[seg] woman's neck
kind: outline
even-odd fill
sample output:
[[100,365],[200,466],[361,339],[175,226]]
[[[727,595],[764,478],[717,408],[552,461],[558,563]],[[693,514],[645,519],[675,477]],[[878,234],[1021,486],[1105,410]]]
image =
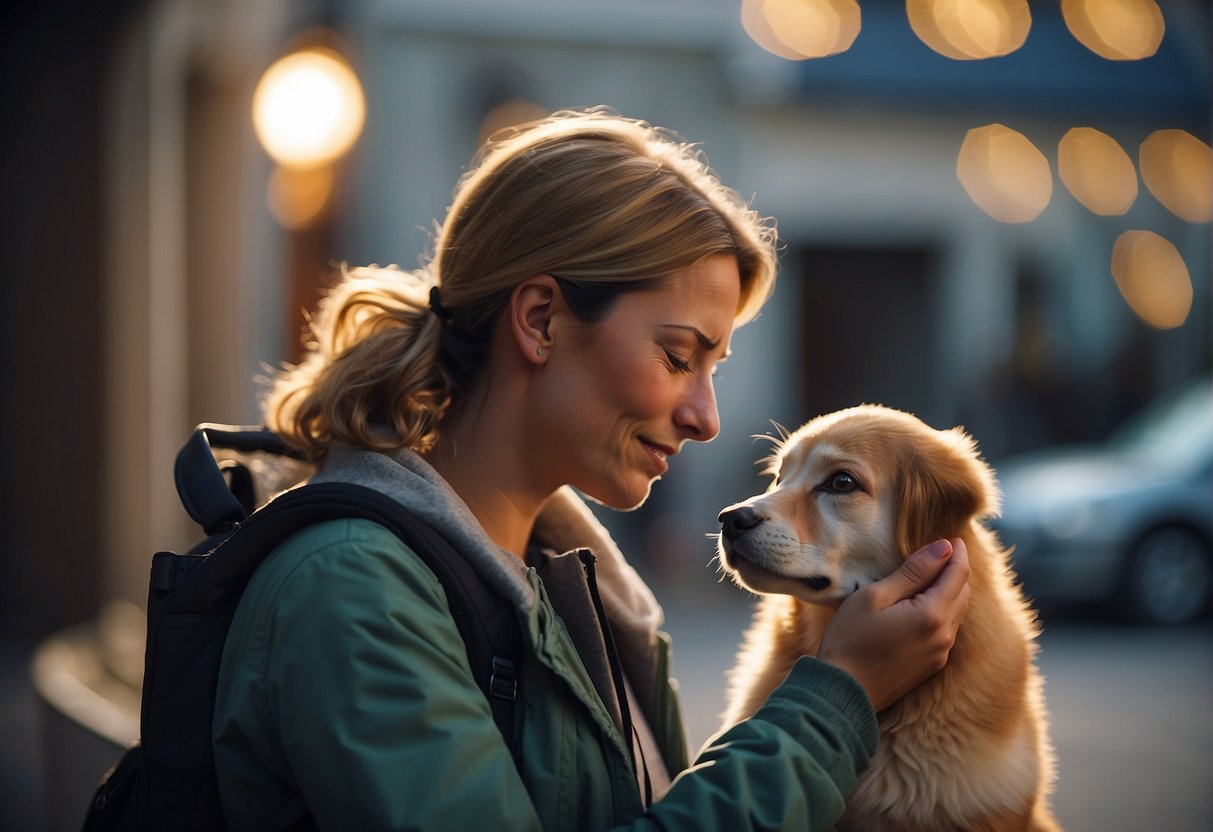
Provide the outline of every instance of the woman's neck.
[[436,447],[425,456],[427,460],[468,506],[489,537],[502,547],[523,559],[539,509],[550,494],[534,492],[528,481],[528,462],[506,420],[477,417],[487,412],[503,412],[478,408],[474,413],[465,408],[461,412],[449,414],[443,425],[442,436]]

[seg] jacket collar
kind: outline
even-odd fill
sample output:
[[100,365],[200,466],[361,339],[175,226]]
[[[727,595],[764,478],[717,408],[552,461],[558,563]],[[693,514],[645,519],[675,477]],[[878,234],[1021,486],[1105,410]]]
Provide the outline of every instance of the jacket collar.
[[[392,497],[445,535],[465,556],[489,586],[527,613],[535,604],[535,595],[526,577],[526,567],[518,557],[496,545],[483,530],[468,507],[439,474],[420,456],[407,448],[384,454],[340,442],[333,444],[316,474],[311,478],[313,482],[347,482],[370,486]],[[588,547],[595,555],[599,588],[607,615],[623,652],[651,645],[663,621],[663,612],[652,593],[627,561],[608,532],[574,490],[565,486],[556,492],[543,507],[534,528],[534,542],[559,552]]]

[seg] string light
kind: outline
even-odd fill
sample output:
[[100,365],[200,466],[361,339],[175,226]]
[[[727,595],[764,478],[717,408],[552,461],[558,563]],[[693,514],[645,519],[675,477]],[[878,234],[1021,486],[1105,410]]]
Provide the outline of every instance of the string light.
[[1031,24],[1031,15],[1027,0],[908,0],[906,6],[908,19],[912,29],[924,44],[940,54],[956,60],[979,60],[1006,55],[1020,48],[1026,40]]
[[1058,172],[1062,181],[1073,196],[1093,213],[1108,216],[1125,214],[1135,201],[1138,193],[1137,173],[1130,158],[1120,145],[1110,136],[1091,127],[1075,127],[1068,131],[1060,141],[1058,152]]
[[861,12],[857,0],[742,0],[741,17],[743,28],[758,45],[771,53],[789,60],[801,60],[824,57],[846,51],[853,44],[861,28]]
[[1161,43],[1165,30],[1165,21],[1156,0],[1061,0],[1061,10],[1066,26],[1075,38],[1094,53],[1110,60],[1139,60],[1154,55]]
[[1022,134],[1001,124],[992,124],[968,131],[958,155],[957,176],[973,202],[993,218],[1006,223],[1024,223],[1035,219],[1049,203],[1052,193],[1052,177],[1047,159],[1035,145]]
[[1143,179],[1150,192],[1169,210],[1177,216],[1190,222],[1208,222],[1213,220],[1213,153],[1209,145],[1184,130],[1166,129],[1151,133],[1139,148],[1139,162]]
[[1113,247],[1111,271],[1117,286],[1129,306],[1144,322],[1158,329],[1173,329],[1183,324],[1191,310],[1193,291],[1190,275],[1180,254],[1171,242],[1153,232],[1142,230],[1131,230],[1120,235]]

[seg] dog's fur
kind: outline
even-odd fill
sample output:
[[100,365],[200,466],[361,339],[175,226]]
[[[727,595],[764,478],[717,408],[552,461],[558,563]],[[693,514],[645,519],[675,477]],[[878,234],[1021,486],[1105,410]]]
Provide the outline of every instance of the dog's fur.
[[723,511],[720,562],[738,584],[763,596],[730,678],[727,726],[755,713],[801,655],[814,655],[837,605],[850,593],[893,572],[905,557],[935,539],[961,537],[971,560],[969,611],[944,669],[879,714],[880,746],[849,801],[839,828],[857,830],[1058,830],[1047,803],[1056,765],[1047,732],[1042,680],[1035,665],[1037,624],[1009,569],[1008,554],[980,519],[997,515],[999,496],[993,472],[978,456],[974,441],[961,430],[935,431],[907,413],[866,405],[816,418],[778,444],[769,472],[778,475],[767,492]]

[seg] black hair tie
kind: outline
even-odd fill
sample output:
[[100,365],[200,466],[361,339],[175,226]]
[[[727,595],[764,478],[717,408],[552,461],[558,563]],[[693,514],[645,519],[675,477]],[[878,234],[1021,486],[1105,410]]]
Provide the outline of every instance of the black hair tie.
[[430,288],[429,299],[429,305],[431,312],[444,322],[450,322],[453,318],[453,313],[441,303],[439,286],[436,285]]

